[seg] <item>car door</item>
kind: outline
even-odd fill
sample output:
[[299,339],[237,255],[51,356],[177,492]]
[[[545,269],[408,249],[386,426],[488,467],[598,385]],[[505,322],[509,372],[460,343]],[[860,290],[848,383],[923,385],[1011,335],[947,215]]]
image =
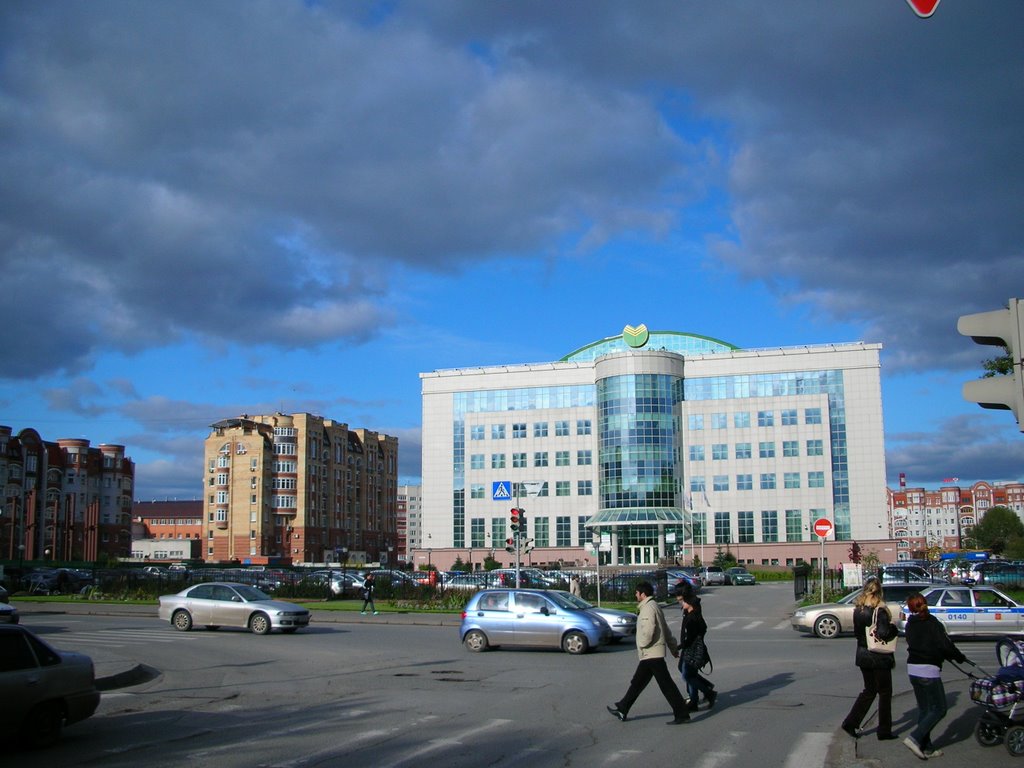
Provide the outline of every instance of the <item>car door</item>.
[[185,605],[192,617],[193,625],[210,625],[214,623],[211,618],[214,584],[205,583],[198,585],[190,590],[186,596]]
[[975,631],[980,634],[1007,634],[1021,631],[1024,608],[1017,607],[1014,602],[1004,595],[993,589],[977,588],[973,592],[975,603]]
[[36,703],[43,692],[41,684],[42,674],[40,667],[24,632],[19,629],[0,632],[0,733],[7,731],[13,734],[21,724],[25,715]]
[[510,603],[510,593],[505,590],[489,590],[481,593],[476,603],[475,613],[478,625],[486,634],[491,645],[513,644],[515,640],[513,607]]
[[514,619],[515,643],[519,645],[558,647],[561,640],[562,619],[556,606],[539,593],[525,592],[515,592],[514,597],[515,602]]
[[210,602],[210,618],[208,625],[242,627],[247,626],[248,618],[251,608],[237,593],[234,589],[229,586],[217,583],[213,588],[212,598]]
[[952,588],[943,590],[936,590],[939,594],[938,600],[933,604],[929,599],[930,610],[945,626],[950,634],[970,635],[974,633],[974,607],[971,595],[971,590],[967,588]]

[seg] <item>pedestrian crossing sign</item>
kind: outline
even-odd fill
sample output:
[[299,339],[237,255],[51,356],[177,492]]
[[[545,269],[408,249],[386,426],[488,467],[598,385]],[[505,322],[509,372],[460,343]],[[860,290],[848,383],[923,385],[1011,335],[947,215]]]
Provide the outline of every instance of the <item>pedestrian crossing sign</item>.
[[510,481],[496,481],[492,483],[492,500],[499,501],[507,501],[511,500]]

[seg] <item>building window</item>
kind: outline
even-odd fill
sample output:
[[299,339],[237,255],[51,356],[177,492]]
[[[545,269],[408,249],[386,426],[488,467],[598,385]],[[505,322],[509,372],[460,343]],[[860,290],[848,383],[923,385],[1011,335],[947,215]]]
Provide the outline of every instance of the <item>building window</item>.
[[762,473],[760,476],[760,488],[764,490],[776,489],[776,478],[775,473]]
[[491,426],[491,439],[498,440],[505,439],[506,429],[504,424],[496,424]]
[[783,441],[783,457],[799,457],[799,441],[792,440],[790,441]]
[[807,456],[823,456],[823,440],[819,439],[806,440],[806,450]]
[[774,426],[774,411],[758,411],[758,427],[769,427]]
[[747,428],[751,427],[750,412],[736,412],[733,417],[734,427],[739,428]]
[[798,425],[798,415],[796,409],[786,409],[781,411],[781,422],[783,426],[794,426]]
[[761,541],[767,543],[778,543],[778,518],[776,510],[761,510]]
[[535,518],[534,525],[535,547],[545,547],[549,546],[549,523],[548,518],[544,517]]
[[470,522],[470,547],[483,548],[485,545],[485,530],[486,520],[483,518],[473,518]]
[[707,543],[706,515],[702,512],[692,514],[693,540],[693,544],[703,544]]
[[752,474],[738,474],[736,477],[736,486],[738,491],[748,491],[753,490]]
[[476,470],[481,470],[485,468],[485,458],[484,454],[472,454],[471,457],[471,469]]
[[713,460],[728,460],[728,444],[723,443],[721,444],[712,444],[712,456]]
[[586,515],[577,517],[577,530],[578,534],[577,541],[577,546],[584,546],[591,541],[591,535],[586,527],[586,523],[589,518]]
[[715,529],[714,533],[715,539],[715,543],[726,544],[730,543],[732,539],[731,534],[731,530],[730,517],[728,512],[714,512],[715,524]]
[[527,453],[523,452],[512,453],[513,468],[524,468],[528,466],[527,461]]
[[752,459],[752,444],[748,442],[745,443],[737,443],[735,446],[735,459]]
[[729,491],[729,477],[726,475],[715,475],[713,478],[713,491]]
[[483,440],[485,437],[485,427],[482,425],[475,425],[471,427],[470,436],[472,440]]
[[800,489],[800,472],[784,472],[784,487],[787,489]]
[[556,496],[570,496],[570,481],[563,481],[559,480],[561,481],[556,481]]
[[577,450],[577,465],[592,465],[592,450],[588,449],[584,450]]
[[795,509],[788,509],[785,511],[786,521],[786,542],[799,542],[803,540],[802,535],[803,528],[802,525],[802,515],[801,510]]
[[548,452],[534,452],[534,467],[544,467],[548,466]]
[[570,466],[570,452],[567,450],[555,452],[555,466]]
[[556,437],[567,436],[569,435],[569,422],[566,420],[560,420],[555,422],[555,431]]
[[691,493],[703,493],[706,489],[705,476],[697,476],[695,475],[690,477],[690,489]]
[[471,498],[476,499],[481,499],[485,498],[485,488],[484,484],[477,484],[475,483],[471,485]]
[[576,434],[579,436],[592,435],[592,425],[590,419],[584,419],[582,420],[577,420],[577,430]]
[[711,429],[726,429],[728,424],[728,415],[724,413],[711,413]]
[[556,546],[563,547],[567,547],[571,546],[571,518],[568,516],[558,516],[556,519]]
[[740,511],[737,513],[738,521],[738,543],[753,543],[754,539],[754,515],[753,511]]
[[591,480],[579,480],[577,483],[577,495],[582,496],[589,496],[593,495],[593,488]]
[[812,471],[808,473],[808,488],[821,488],[825,487],[825,479],[823,471]]
[[527,437],[527,425],[524,423],[514,423],[512,426],[512,435],[513,439],[523,439]]
[[805,424],[813,425],[822,424],[822,415],[821,408],[807,408],[805,411]]
[[698,430],[704,430],[704,418],[703,414],[689,414],[688,421],[689,430],[693,431]]
[[759,442],[759,457],[763,459],[768,458],[775,458],[775,442]]
[[536,422],[533,426],[533,434],[535,438],[548,437],[548,422]]
[[703,445],[689,445],[689,457],[690,461],[704,461],[705,457],[705,450]]
[[504,453],[498,454],[491,454],[491,469],[504,469],[506,464],[506,457]]

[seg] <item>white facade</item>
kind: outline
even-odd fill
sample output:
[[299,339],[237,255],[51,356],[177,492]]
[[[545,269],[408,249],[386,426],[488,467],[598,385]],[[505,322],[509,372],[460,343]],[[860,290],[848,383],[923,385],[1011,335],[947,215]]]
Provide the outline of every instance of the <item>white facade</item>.
[[[705,337],[669,332],[642,333],[647,344],[636,344],[636,328],[621,336],[604,339],[552,363],[447,370],[421,374],[423,405],[422,547],[503,548],[512,505],[527,510],[529,537],[535,540],[534,562],[544,562],[543,549],[581,548],[599,532],[611,551],[602,558],[613,563],[645,564],[682,556],[701,546],[761,545],[782,550],[790,543],[818,541],[809,528],[818,516],[833,520],[838,540],[888,539],[878,344],[853,344],[744,351]],[[491,494],[496,481],[521,490],[520,483],[543,483],[539,497],[495,501]]]

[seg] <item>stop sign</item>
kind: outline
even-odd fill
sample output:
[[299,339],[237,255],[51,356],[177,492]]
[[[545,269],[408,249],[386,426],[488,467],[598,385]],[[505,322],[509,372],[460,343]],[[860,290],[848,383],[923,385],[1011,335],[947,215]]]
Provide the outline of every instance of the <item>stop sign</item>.
[[826,518],[818,518],[813,524],[813,530],[816,535],[822,538],[825,538],[831,534],[833,530],[833,525],[831,521]]

